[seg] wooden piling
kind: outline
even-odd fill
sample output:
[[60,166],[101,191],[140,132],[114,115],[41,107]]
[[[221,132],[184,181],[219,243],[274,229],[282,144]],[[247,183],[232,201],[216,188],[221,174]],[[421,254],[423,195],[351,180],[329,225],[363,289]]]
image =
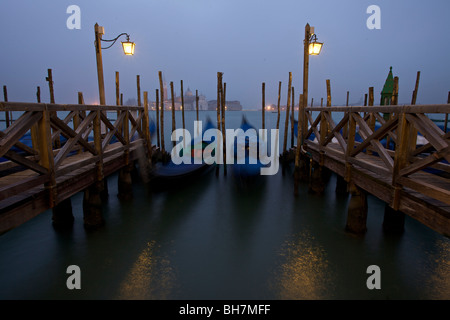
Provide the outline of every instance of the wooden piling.
[[160,121],[161,141],[161,148],[163,153],[165,152],[164,133],[164,88],[162,76],[162,72],[160,70],[159,72],[160,91],[161,99],[161,103],[160,101],[161,107]]
[[141,100],[140,83],[140,75],[138,75],[136,76],[137,92],[137,100],[138,106],[141,106]]
[[[414,126],[411,126],[410,131],[410,138],[409,136],[410,144],[409,149],[411,152],[415,150],[416,149],[417,141],[417,136],[418,132],[417,129],[414,128]],[[415,88],[413,92],[411,101],[411,105],[415,105],[416,103],[418,90],[420,77],[420,71],[417,72],[417,73],[415,85]]]
[[309,173],[310,163],[309,159],[302,151],[303,144],[304,140],[306,123],[306,118],[304,110],[303,94],[300,94],[299,99],[298,117],[297,140],[297,144],[295,154],[294,180],[294,196],[298,196],[299,186],[300,181],[309,181]]
[[146,142],[147,152],[147,165],[151,168],[152,150],[151,138],[150,129],[149,113],[148,108],[148,92],[144,90],[144,114],[143,121],[144,133]]
[[52,73],[52,69],[48,69],[48,76],[46,77],[46,81],[48,82],[50,94],[50,103],[54,104],[55,103],[54,92],[53,82]]
[[222,74],[221,72],[217,72],[217,79],[218,77],[217,86],[217,128],[220,132],[221,130],[221,117],[220,113],[221,109],[221,102],[222,80]]
[[102,226],[105,222],[103,216],[102,210],[101,189],[99,183],[95,183],[84,190],[83,203],[83,213],[84,227],[87,229],[95,229]]
[[[217,127],[220,133],[221,131],[222,133],[222,138],[223,136],[223,132],[221,129],[221,112],[222,100],[223,90],[222,77],[223,73],[221,72],[217,72]],[[218,143],[217,145],[217,149],[215,150],[219,150],[217,154],[217,160],[219,161],[220,157],[222,156],[220,152],[220,147]],[[219,166],[216,166],[216,175],[220,174],[219,173]],[[219,137],[217,137],[217,141],[219,142]]]
[[223,154],[224,174],[225,176],[227,173],[226,150],[226,131],[225,122],[226,102],[226,83],[223,83],[222,98],[221,105],[222,121],[221,125],[222,131]]
[[41,103],[40,88],[40,86],[37,86],[36,96],[37,98],[37,102],[40,103]]
[[[346,123],[343,128],[343,138],[346,140],[348,137],[348,123]],[[349,104],[349,91],[347,91],[346,106],[350,105]]]
[[[10,124],[10,115],[9,111],[5,111],[5,115],[6,127],[8,128]],[[7,86],[5,84],[3,87],[4,101],[7,102],[8,102]],[[11,116],[11,120],[12,122],[12,118]]]
[[[448,116],[448,113],[445,114],[444,125],[444,132],[447,133]],[[450,90],[448,93],[448,98],[447,103],[450,104]]]
[[319,194],[323,194],[325,189],[324,171],[327,169],[324,167],[319,163],[315,161],[312,161],[311,176],[309,180],[309,191],[310,193]]
[[280,80],[279,85],[278,95],[277,112],[278,112],[277,121],[276,129],[279,130],[280,114],[280,105],[281,91],[281,87],[282,83]]
[[159,116],[159,107],[160,109],[159,102],[159,91],[160,90],[156,89],[156,100],[155,104],[156,114],[156,127],[157,143],[157,147],[160,148],[160,126],[159,121],[160,123]]
[[367,196],[364,190],[358,187],[352,182],[349,185],[349,191],[351,195],[349,200],[347,212],[347,221],[345,229],[349,232],[356,234],[364,234],[367,230],[367,225],[366,227],[368,204],[367,206]]
[[399,84],[399,77],[397,76],[395,77],[394,78],[394,83],[393,94],[391,102],[391,105],[396,105],[398,104],[398,100]]
[[[52,74],[52,69],[48,69],[48,76],[47,74],[46,80],[48,83],[50,95],[50,103],[55,104],[54,92],[54,88],[53,83],[54,85]],[[56,148],[60,148],[61,146],[61,144],[59,134],[55,139],[54,143]],[[56,111],[52,111],[51,114],[56,115]]]
[[[172,114],[172,134],[176,129],[175,112],[175,106],[174,93],[174,89],[173,82],[170,82],[171,93],[171,97],[172,107],[171,106]],[[176,141],[173,141],[173,147],[175,147],[176,143]]]
[[289,73],[288,89],[287,100],[286,110],[285,125],[284,132],[283,149],[282,153],[284,158],[286,156],[287,148],[287,144],[288,128],[290,111],[291,91],[292,78],[292,74],[290,71]]
[[[373,113],[370,113],[368,121],[368,125],[372,132],[376,131],[375,130],[375,121],[376,121],[375,117]],[[369,93],[368,102],[368,106],[373,106],[374,102],[374,87],[369,87]],[[372,153],[372,151],[371,150],[367,150],[366,154],[371,155]]]
[[180,81],[181,87],[181,100],[182,122],[182,128],[185,129],[185,124],[184,101],[184,95],[183,84],[183,80]]
[[196,90],[196,120],[199,121],[199,101],[198,90]]
[[[124,150],[125,162],[125,166],[120,169],[119,171],[117,183],[118,189],[117,197],[123,201],[128,201],[133,198],[132,185],[132,178],[131,174],[133,167],[133,163],[130,162],[129,150]],[[128,111],[121,111],[126,113],[123,122],[122,128],[123,130],[123,138],[128,146],[130,142],[129,129],[129,115]],[[88,191],[88,196],[92,195],[94,197],[91,211],[98,210],[96,200],[96,188]],[[137,76],[137,84],[139,82],[139,78]],[[140,88],[138,90],[138,95],[140,95]],[[138,84],[138,85],[138,89],[141,86]],[[144,128],[149,126],[147,124]]]
[[405,215],[402,211],[395,210],[392,208],[387,204],[386,203],[385,207],[383,223],[383,231],[388,234],[400,234],[404,232]]
[[116,97],[116,105],[120,106],[120,86],[119,77],[119,73],[117,70],[115,73],[115,81]]
[[52,208],[52,223],[55,229],[59,230],[68,228],[72,227],[74,222],[74,218],[72,208],[71,198],[70,197],[62,201]]
[[294,87],[292,87],[292,104],[290,120],[291,126],[291,148],[295,147],[294,146],[294,135],[295,137],[294,128],[294,110],[295,102],[294,98],[295,96],[294,91]]
[[[199,101],[198,90],[196,90],[196,120],[199,121]],[[199,131],[199,126],[197,126],[197,132],[198,136],[200,134]]]
[[416,79],[415,88],[413,92],[412,97],[411,104],[414,105],[416,104],[417,95],[418,91],[420,76],[420,71],[418,71],[417,74]]
[[262,82],[262,129],[265,129],[265,82]]

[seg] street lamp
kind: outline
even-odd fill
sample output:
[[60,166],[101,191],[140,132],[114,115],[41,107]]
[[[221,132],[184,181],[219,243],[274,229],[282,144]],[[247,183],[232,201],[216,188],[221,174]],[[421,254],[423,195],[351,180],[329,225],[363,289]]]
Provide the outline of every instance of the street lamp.
[[319,55],[321,51],[323,44],[323,43],[317,41],[317,39],[316,34],[313,33],[310,38],[309,43],[309,55]]
[[[127,33],[123,33],[119,34],[116,38],[110,40],[102,39],[102,35],[104,34],[104,28],[96,23],[95,26],[95,43],[97,66],[98,80],[100,103],[100,105],[105,105],[105,96],[104,81],[103,72],[102,53],[102,49],[107,49],[113,46],[118,39],[123,35],[127,36],[127,41],[122,42],[122,47],[125,55],[134,55],[135,43],[129,41],[129,36]],[[107,42],[112,42],[108,47],[102,48],[101,43],[102,41]]]

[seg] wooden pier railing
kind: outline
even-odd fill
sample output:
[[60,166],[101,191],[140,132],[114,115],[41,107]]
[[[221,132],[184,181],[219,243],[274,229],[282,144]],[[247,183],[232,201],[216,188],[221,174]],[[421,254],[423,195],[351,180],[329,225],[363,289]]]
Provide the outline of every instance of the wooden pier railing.
[[[0,111],[20,113],[20,117],[4,130],[0,131],[0,198],[0,234],[22,223],[49,208],[53,208],[74,194],[102,180],[108,175],[127,166],[141,154],[146,154],[150,160],[152,150],[151,149],[148,111],[147,107],[125,106],[112,106],[29,103],[0,102]],[[115,120],[113,124],[107,117],[108,112],[113,112]]]
[[[390,208],[406,213],[439,232],[450,236],[450,134],[445,132],[427,116],[432,114],[435,119],[450,112],[450,105],[411,105],[409,106],[372,106],[350,107],[308,107],[304,109],[303,123],[299,123],[304,152],[308,153],[321,166],[326,167],[345,179],[347,183],[356,186],[386,202]],[[334,119],[341,119],[336,123]]]

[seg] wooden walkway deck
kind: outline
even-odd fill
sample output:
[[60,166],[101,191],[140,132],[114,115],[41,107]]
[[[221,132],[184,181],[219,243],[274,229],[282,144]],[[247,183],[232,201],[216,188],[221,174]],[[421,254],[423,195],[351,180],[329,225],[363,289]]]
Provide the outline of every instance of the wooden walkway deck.
[[[299,124],[299,136],[303,138],[304,155],[308,154],[313,160],[344,178],[347,183],[351,184],[380,199],[395,210],[405,213],[434,230],[450,237],[450,135],[442,130],[428,118],[428,114],[441,114],[450,112],[450,105],[428,105],[420,106],[337,107],[304,108],[303,125]],[[333,114],[339,112],[343,119],[335,125]],[[424,143],[417,145],[418,133]],[[312,113],[317,113],[315,119]]]
[[[147,107],[138,107],[67,105],[0,102],[0,111],[18,111],[23,113],[11,126],[0,132],[0,156],[7,160],[0,163],[0,234],[14,228],[44,211],[57,206],[65,200],[119,170],[127,166],[140,157],[144,157],[148,163],[151,153],[148,114]],[[107,112],[117,113],[117,119],[114,124],[108,120]],[[23,136],[28,136],[32,142],[31,146],[23,142]],[[58,115],[66,115],[62,120]]]

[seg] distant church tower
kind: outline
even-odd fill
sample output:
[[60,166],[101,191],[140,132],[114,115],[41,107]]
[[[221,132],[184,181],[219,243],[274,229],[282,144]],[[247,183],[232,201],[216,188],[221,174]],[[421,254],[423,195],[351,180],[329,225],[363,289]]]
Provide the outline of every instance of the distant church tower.
[[394,79],[392,71],[392,65],[391,67],[386,80],[382,91],[381,92],[381,98],[380,105],[390,105],[392,101],[392,99],[394,88]]

